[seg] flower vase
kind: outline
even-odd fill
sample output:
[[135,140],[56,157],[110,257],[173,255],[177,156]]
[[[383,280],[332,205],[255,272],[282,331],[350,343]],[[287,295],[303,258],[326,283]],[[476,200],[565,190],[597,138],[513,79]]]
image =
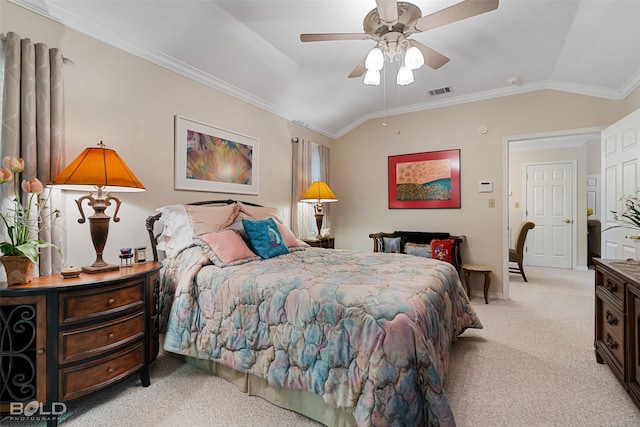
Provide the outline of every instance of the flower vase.
[[4,267],[6,274],[6,281],[9,286],[28,283],[32,281],[34,268],[34,264],[28,257],[19,255],[17,256],[0,256],[0,262]]

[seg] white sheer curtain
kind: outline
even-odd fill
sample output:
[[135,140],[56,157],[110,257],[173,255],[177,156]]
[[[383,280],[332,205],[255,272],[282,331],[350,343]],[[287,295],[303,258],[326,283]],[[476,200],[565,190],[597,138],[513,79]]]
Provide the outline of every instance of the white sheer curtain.
[[313,224],[315,220],[314,215],[313,205],[309,203],[300,202],[301,197],[308,188],[312,182],[312,158],[313,142],[302,139],[293,139],[293,156],[292,169],[293,173],[291,210],[292,214],[292,230],[297,237],[303,239],[307,239],[309,233],[313,228]]
[[[0,138],[1,157],[10,156],[23,158],[25,162],[25,169],[21,177],[28,180],[36,177],[46,185],[64,166],[64,113],[62,69],[63,65],[63,57],[59,49],[49,49],[44,43],[33,44],[30,39],[21,39],[17,34],[10,32],[2,37],[3,68],[0,75],[2,79],[2,118]],[[64,222],[58,219],[54,227],[52,223],[41,224],[39,239],[53,243],[65,253],[66,249]],[[48,275],[57,273],[63,268],[63,258],[55,249],[45,248],[40,251],[39,275]],[[47,190],[41,195],[48,199],[47,207],[49,211],[62,208],[62,197],[59,190]],[[47,216],[45,211],[43,216],[52,220],[55,216]],[[2,196],[3,212],[6,198]]]
[[[291,208],[292,216],[292,230],[297,237],[304,239],[318,234],[315,220],[313,204],[299,201],[301,197],[314,180],[326,181],[330,186],[329,178],[330,162],[330,148],[304,139],[293,139],[293,165],[292,204]],[[325,204],[324,228],[330,228],[329,209],[330,203]]]
[[[326,182],[331,188],[330,177],[330,151],[329,147],[322,145],[318,145],[319,158],[320,162],[320,180]],[[331,229],[330,212],[331,211],[330,207],[332,203],[325,203],[325,212],[323,224],[323,228]]]

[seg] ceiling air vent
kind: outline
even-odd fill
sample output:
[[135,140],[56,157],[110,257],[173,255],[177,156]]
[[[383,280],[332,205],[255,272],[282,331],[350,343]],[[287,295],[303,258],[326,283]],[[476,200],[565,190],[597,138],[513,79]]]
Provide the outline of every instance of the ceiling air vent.
[[452,91],[452,88],[449,86],[441,88],[430,90],[429,89],[429,94],[432,96],[442,95],[453,92]]

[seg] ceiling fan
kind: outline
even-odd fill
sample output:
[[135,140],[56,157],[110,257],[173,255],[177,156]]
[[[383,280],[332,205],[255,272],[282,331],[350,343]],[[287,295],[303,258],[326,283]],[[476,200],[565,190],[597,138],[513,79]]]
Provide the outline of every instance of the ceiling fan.
[[[364,33],[344,33],[300,34],[300,41],[305,42],[345,40],[374,40],[378,45],[353,69],[348,78],[361,77],[366,71],[365,84],[379,84],[379,71],[386,55],[391,62],[404,59],[408,61],[407,57],[411,56],[412,64],[406,71],[410,72],[411,67],[419,68],[424,63],[434,69],[438,69],[448,62],[449,58],[415,40],[409,38],[412,34],[422,32],[494,10],[498,7],[499,0],[465,0],[423,17],[420,8],[411,3],[394,0],[376,0],[377,7],[372,10],[365,16],[363,24]],[[377,72],[377,81],[366,83],[370,71]],[[408,84],[414,80],[411,72],[410,81],[405,80],[401,83],[402,66],[398,76],[398,84]],[[420,56],[417,51],[421,54],[421,58],[415,59],[414,55]]]

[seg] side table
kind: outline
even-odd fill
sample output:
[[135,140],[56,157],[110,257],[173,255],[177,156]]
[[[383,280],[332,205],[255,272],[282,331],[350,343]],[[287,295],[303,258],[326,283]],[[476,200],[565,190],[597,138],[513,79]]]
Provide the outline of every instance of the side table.
[[302,240],[306,243],[313,247],[317,247],[330,249],[334,249],[334,244],[335,242],[333,237],[327,237],[329,238],[312,239],[308,239]]
[[0,395],[0,413],[11,413],[15,407],[37,401],[44,410],[41,417],[38,412],[31,414],[46,419],[48,426],[56,426],[60,408],[66,408],[64,403],[106,387],[137,373],[144,387],[150,385],[149,364],[156,358],[159,349],[157,315],[160,262],[146,262],[103,273],[90,274],[84,273],[78,277],[65,279],[60,275],[35,277],[30,283],[8,287],[5,281],[0,284],[0,333],[3,338],[2,356],[3,378],[8,382]]
[[485,304],[488,304],[488,291],[490,286],[491,280],[490,275],[492,271],[491,267],[486,265],[476,264],[463,264],[461,268],[464,272],[465,280],[467,289],[467,293],[470,298],[470,277],[472,272],[484,273],[484,294]]

